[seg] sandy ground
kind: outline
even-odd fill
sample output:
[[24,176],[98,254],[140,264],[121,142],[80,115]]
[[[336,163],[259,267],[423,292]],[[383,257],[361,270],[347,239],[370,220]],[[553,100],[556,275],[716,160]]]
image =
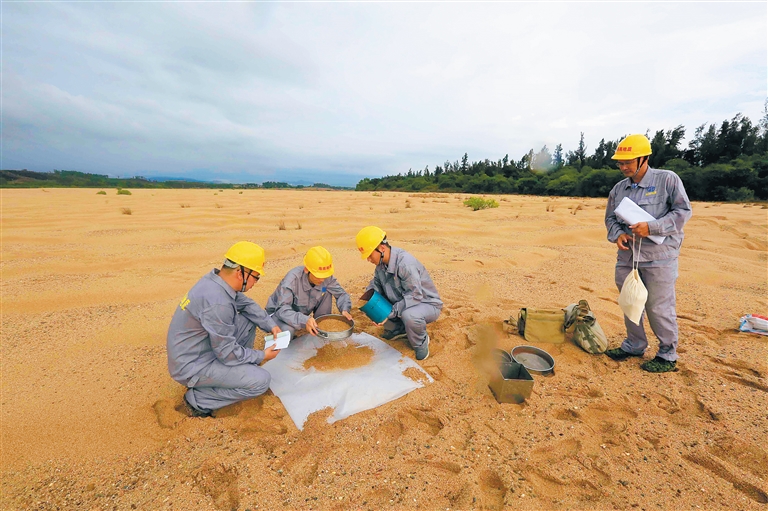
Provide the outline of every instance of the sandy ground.
[[[612,277],[616,248],[605,240],[603,200],[500,196],[500,208],[474,212],[462,205],[460,195],[313,191],[134,190],[132,196],[100,195],[90,189],[2,190],[2,509],[198,509],[202,510],[311,509],[767,509],[768,338],[736,331],[740,315],[768,311],[768,211],[759,205],[697,203],[686,231],[677,286],[681,357],[678,372],[653,376],[640,370],[638,358],[621,363],[583,352],[573,344],[540,345],[556,358],[555,376],[536,376],[533,394],[523,405],[496,403],[480,359],[494,344],[507,350],[526,341],[502,331],[499,325],[522,306],[562,306],[587,298],[614,347],[622,340],[623,322]],[[286,271],[298,265],[307,248],[321,243],[333,253],[339,281],[356,299],[374,270],[356,254],[354,235],[367,223],[384,227],[394,245],[407,249],[427,266],[446,304],[442,316],[428,328],[433,340],[430,359],[421,364],[437,381],[391,403],[332,424],[324,422],[327,411],[314,414],[300,433],[273,394],[222,410],[217,418],[188,419],[174,410],[184,390],[167,375],[164,337],[178,299],[205,273],[221,263],[223,253],[234,242],[246,238],[266,247],[269,272],[249,294],[262,305]],[[357,328],[378,336],[381,331],[355,310]],[[407,356],[414,356],[401,340],[388,343]],[[645,358],[655,355],[655,339]]]

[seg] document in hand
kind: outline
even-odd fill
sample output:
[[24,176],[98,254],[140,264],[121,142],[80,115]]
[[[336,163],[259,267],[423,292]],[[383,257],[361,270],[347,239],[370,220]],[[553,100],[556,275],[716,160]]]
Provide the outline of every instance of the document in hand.
[[275,349],[282,349],[287,348],[291,339],[291,333],[288,331],[282,331],[277,334],[277,339],[275,340],[273,335],[269,335],[264,337],[265,343],[265,349],[269,348],[270,346],[275,345]]
[[[648,213],[627,197],[625,197],[616,208],[614,212],[618,218],[628,225],[632,225],[641,222],[648,222],[656,220],[653,216]],[[662,236],[652,235],[647,237],[657,244],[662,244],[666,236]]]

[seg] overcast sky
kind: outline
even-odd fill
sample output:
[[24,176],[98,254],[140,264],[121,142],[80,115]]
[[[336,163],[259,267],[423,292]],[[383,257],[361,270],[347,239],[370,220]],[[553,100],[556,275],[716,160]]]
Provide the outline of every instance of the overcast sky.
[[719,122],[740,112],[758,123],[768,91],[768,3],[233,3],[2,3],[2,167],[43,171],[66,169],[113,175],[178,176],[246,182],[307,180],[354,185],[361,176],[383,176],[457,160],[467,151],[470,160],[519,158],[530,149],[560,144],[573,151],[583,130],[590,154],[601,138],[617,139],[626,134],[685,126],[690,137],[698,124]]

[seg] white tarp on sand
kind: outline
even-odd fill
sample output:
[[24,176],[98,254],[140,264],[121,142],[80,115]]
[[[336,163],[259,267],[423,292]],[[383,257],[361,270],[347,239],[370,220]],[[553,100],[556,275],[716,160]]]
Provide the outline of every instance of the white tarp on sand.
[[[409,368],[416,368],[423,376],[422,380],[432,383],[433,379],[413,360],[402,356],[399,352],[382,341],[366,333],[354,334],[345,341],[330,341],[307,334],[291,341],[288,348],[281,350],[278,356],[262,366],[272,375],[270,388],[281,401],[299,430],[302,430],[307,417],[313,412],[329,407],[335,410],[328,420],[329,424],[355,413],[371,409],[398,398],[417,388],[423,387],[424,383],[415,380],[402,373]],[[345,343],[353,347],[369,347],[374,353],[368,365],[346,369],[319,371],[314,367],[304,369],[304,362],[317,354],[317,350],[330,343]]]

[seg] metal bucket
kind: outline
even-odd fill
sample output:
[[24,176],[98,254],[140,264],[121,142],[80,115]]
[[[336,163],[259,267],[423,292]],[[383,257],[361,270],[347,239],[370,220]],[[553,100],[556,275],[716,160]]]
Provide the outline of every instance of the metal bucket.
[[[354,330],[354,321],[346,319],[343,315],[332,314],[317,317],[316,320],[318,324],[318,337],[330,340],[344,340],[351,336]],[[347,330],[331,332],[322,329],[322,321],[325,319],[330,319],[339,320],[350,326]]]

